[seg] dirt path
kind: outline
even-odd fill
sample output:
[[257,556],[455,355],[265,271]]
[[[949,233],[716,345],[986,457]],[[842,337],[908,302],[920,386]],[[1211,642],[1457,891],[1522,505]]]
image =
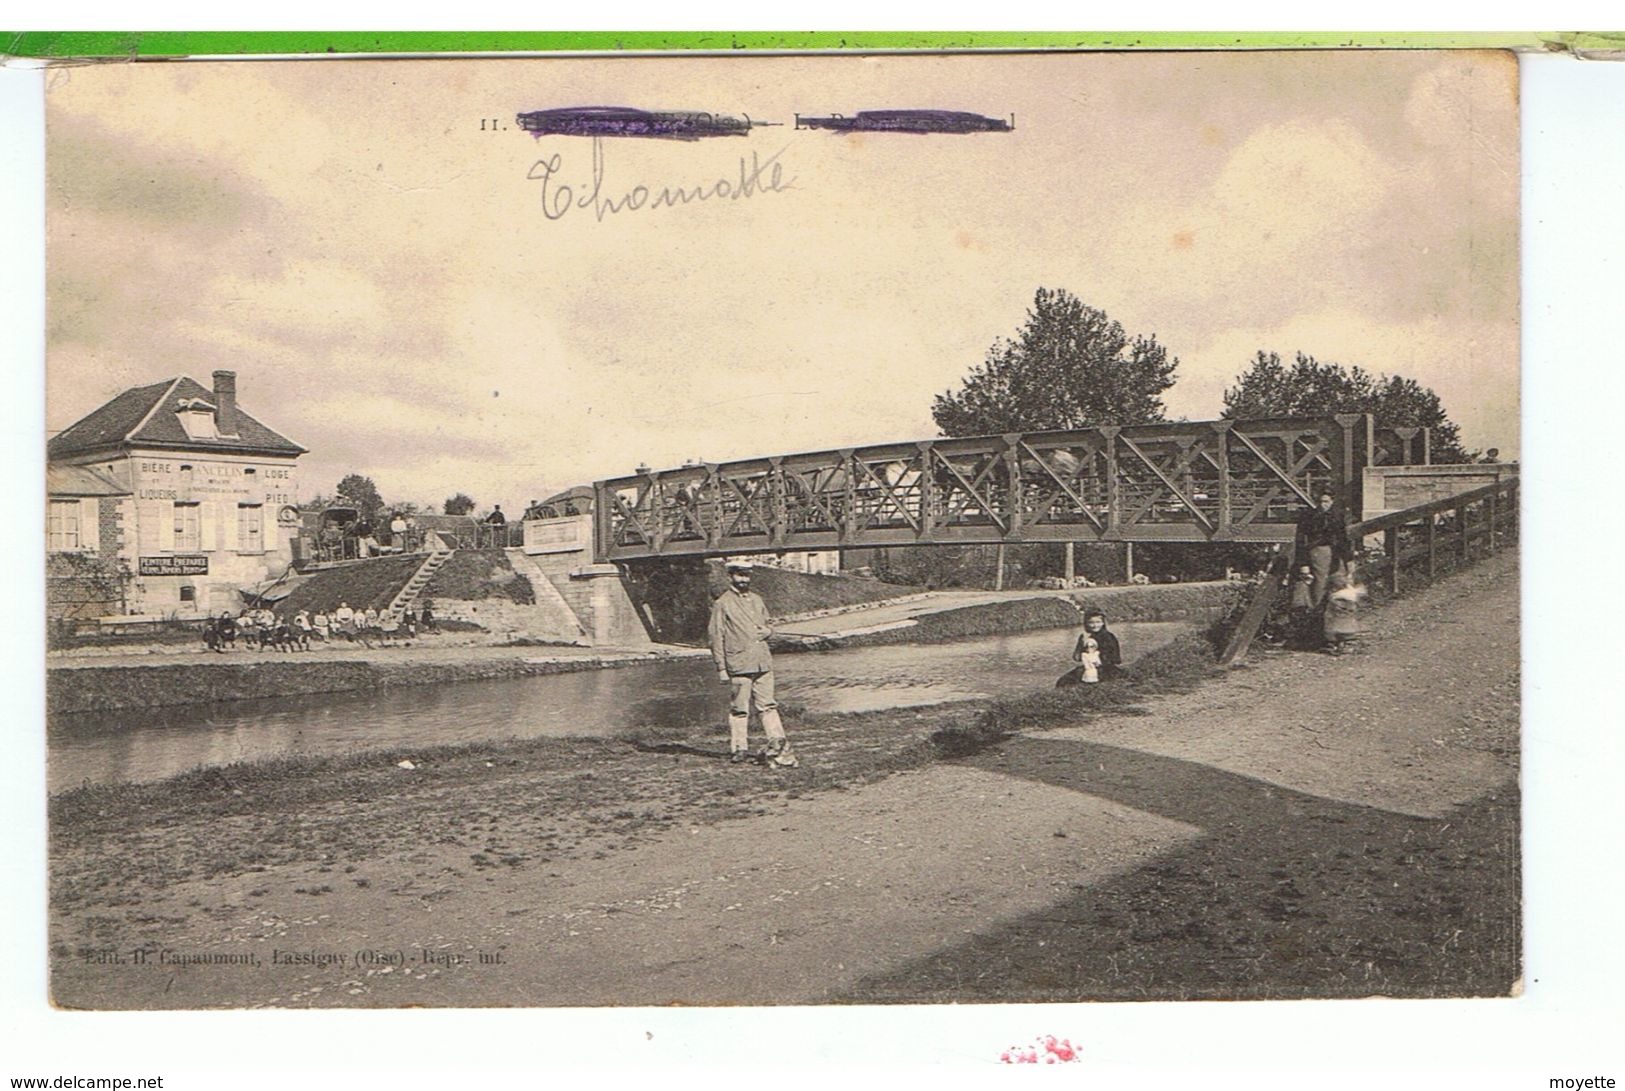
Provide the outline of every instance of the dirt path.
[[[368,864],[365,884],[332,860],[178,881],[122,910],[109,903],[109,947],[123,951],[132,921],[177,955],[257,957],[260,964],[111,963],[71,953],[61,939],[96,922],[59,922],[54,987],[59,1002],[95,1006],[557,1005],[1049,1000],[1117,997],[1505,994],[1518,976],[1518,588],[1515,556],[1501,555],[1380,613],[1380,632],[1351,658],[1280,654],[1143,710],[1016,737],[971,759],[933,765],[851,790],[784,795],[725,821],[685,820],[657,835],[571,859],[529,859],[469,873],[467,845],[437,834]],[[519,825],[517,813],[490,814],[491,836]],[[306,960],[271,966],[274,950]]]

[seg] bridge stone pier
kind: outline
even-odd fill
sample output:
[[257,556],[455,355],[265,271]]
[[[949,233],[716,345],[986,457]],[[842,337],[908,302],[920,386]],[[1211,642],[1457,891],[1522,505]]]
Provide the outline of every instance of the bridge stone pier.
[[618,565],[595,563],[592,553],[592,516],[582,515],[525,521],[523,545],[507,551],[517,571],[527,574],[534,586],[539,579],[548,586],[536,588],[539,600],[549,589],[561,599],[578,624],[581,639],[594,646],[639,647],[652,645],[649,631],[629,595]]

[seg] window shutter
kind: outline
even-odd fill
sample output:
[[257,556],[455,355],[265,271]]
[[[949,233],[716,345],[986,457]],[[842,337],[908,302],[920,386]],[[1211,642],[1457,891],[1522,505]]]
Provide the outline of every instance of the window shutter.
[[275,552],[279,546],[278,527],[276,516],[276,506],[269,503],[264,503],[261,509],[262,521],[262,536],[261,547],[267,552]]
[[218,504],[213,502],[207,502],[200,505],[200,548],[204,551],[214,551],[217,547],[217,520]]
[[174,551],[174,527],[176,516],[175,504],[159,505],[157,509],[159,522],[158,529],[158,547],[160,551],[165,552]]
[[91,552],[99,552],[99,502],[94,498],[81,498],[79,502],[79,549]]

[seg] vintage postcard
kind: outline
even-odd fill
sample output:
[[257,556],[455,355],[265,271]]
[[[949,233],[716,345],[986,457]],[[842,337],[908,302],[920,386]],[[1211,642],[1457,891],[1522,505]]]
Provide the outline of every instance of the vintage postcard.
[[[1407,52],[722,56],[102,64],[52,69],[47,81],[47,658],[51,999],[65,1009],[944,1004],[1138,1000],[1513,996],[1522,989],[1519,684],[1519,67],[1510,52]],[[1013,1059],[1072,1060],[1075,1043],[1056,1036],[1010,1045]]]

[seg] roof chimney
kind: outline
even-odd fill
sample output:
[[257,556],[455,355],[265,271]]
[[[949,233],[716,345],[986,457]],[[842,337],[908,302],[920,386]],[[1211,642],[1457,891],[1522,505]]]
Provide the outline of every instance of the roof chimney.
[[217,407],[216,416],[216,427],[219,435],[235,437],[238,433],[238,415],[236,399],[235,371],[217,370],[213,372],[214,398]]

